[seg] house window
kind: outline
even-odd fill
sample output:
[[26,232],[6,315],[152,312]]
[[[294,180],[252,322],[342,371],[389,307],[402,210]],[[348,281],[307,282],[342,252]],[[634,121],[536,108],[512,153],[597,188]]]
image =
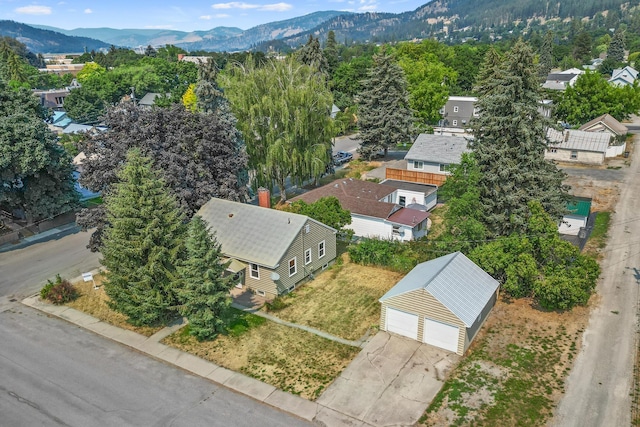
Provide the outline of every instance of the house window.
[[323,239],[318,245],[318,258],[321,258],[325,256],[325,242]]
[[296,257],[295,257],[289,261],[289,275],[290,277],[296,274],[297,270],[296,259]]
[[416,228],[416,231],[418,231],[422,230],[423,222],[421,222],[417,224],[415,228]]
[[392,235],[395,236],[399,236],[401,235],[400,226],[396,225],[393,225],[392,228]]
[[459,107],[458,106],[454,106],[453,108],[453,112],[456,113],[460,112],[459,111]]
[[306,250],[305,251],[305,265],[307,265],[312,262],[311,254],[311,250],[310,248]]
[[421,161],[414,161],[414,169],[423,169],[424,163]]
[[250,277],[256,279],[260,279],[259,272],[259,266],[256,264],[251,263],[250,266]]
[[310,225],[308,224],[306,224],[304,230],[305,228],[305,232],[307,235],[310,231]]
[[257,290],[256,292],[258,295],[263,297],[267,295],[266,294],[265,291],[261,290]]
[[549,151],[552,153],[557,153],[557,149],[555,148],[551,148]]
[[457,120],[452,120],[452,124],[453,126],[457,126]]
[[572,150],[574,151],[571,151],[570,158],[573,159],[577,159],[578,157],[578,152],[576,150]]
[[55,103],[58,105],[63,105],[64,97],[55,97]]
[[439,164],[439,170],[440,172],[444,172],[448,170],[449,168],[447,164]]
[[479,112],[478,108],[474,108],[473,111],[473,116],[477,117],[479,116]]
[[406,203],[406,197],[404,196],[399,196],[399,205],[403,207],[405,207]]

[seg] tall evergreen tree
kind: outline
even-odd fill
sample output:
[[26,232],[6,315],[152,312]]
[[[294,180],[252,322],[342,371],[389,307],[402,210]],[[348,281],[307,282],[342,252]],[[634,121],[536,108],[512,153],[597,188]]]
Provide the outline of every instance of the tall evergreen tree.
[[592,40],[590,35],[587,31],[582,31],[575,37],[573,45],[573,58],[578,61],[588,61],[591,57]]
[[402,68],[394,62],[390,55],[383,53],[374,56],[374,66],[370,71],[368,77],[363,83],[363,89],[359,95],[359,115],[358,124],[362,143],[358,150],[361,156],[370,160],[380,150],[384,150],[385,154],[390,146],[411,141],[413,129],[413,115],[409,105],[409,96],[407,90],[407,83]]
[[327,39],[325,47],[323,50],[323,54],[326,60],[327,66],[327,71],[330,76],[332,76],[338,66],[339,61],[338,52],[338,47],[334,31],[330,30],[327,35]]
[[538,76],[539,74],[540,81],[544,82],[546,79],[553,66],[553,35],[552,31],[547,31],[540,46]]
[[559,220],[564,212],[566,196],[562,181],[564,175],[554,164],[544,160],[544,152],[547,145],[546,134],[548,123],[538,111],[541,98],[540,87],[534,64],[532,49],[520,39],[506,55],[498,70],[478,84],[479,97],[477,104],[479,115],[472,123],[474,139],[470,144],[480,171],[478,186],[483,210],[483,219],[490,233],[497,235],[508,235],[514,232],[526,232],[529,201],[538,200],[553,219]]
[[220,246],[212,235],[205,222],[200,216],[194,216],[189,225],[186,243],[186,251],[187,259],[179,269],[181,284],[178,291],[178,295],[180,302],[180,313],[188,319],[190,326],[190,333],[199,340],[206,340],[215,338],[218,334],[224,331],[227,324],[228,310],[231,304],[229,290],[234,284],[230,279],[223,277],[225,266],[221,261]]
[[105,204],[109,226],[105,230],[102,249],[102,263],[107,269],[105,291],[110,299],[110,306],[128,317],[129,322],[135,325],[152,325],[166,321],[174,315],[177,302],[175,287],[178,278],[177,269],[184,258],[184,241],[186,230],[183,213],[175,197],[169,193],[165,182],[153,168],[151,159],[141,155],[140,150],[134,149],[128,153],[126,163],[118,174],[119,181],[105,197]]
[[297,60],[302,63],[313,67],[322,72],[328,72],[328,63],[320,47],[319,39],[309,35],[309,38],[306,44],[297,52],[296,57]]
[[78,194],[75,189],[75,182],[73,176],[74,168],[71,158],[61,145],[57,143],[55,135],[50,131],[44,121],[45,115],[36,98],[31,92],[23,89],[11,90],[4,81],[0,78],[0,204],[15,209],[21,209],[29,220],[37,220],[49,217],[74,209],[78,203]]
[[272,187],[274,183],[278,187],[282,201],[286,200],[286,180],[289,176],[298,183],[311,178],[319,178],[331,161],[331,142],[333,127],[330,115],[333,98],[327,87],[324,74],[320,73],[313,67],[300,63],[293,58],[283,61],[272,61],[258,68],[251,59],[244,65],[237,64],[225,73],[223,86],[238,120],[239,127],[244,137],[249,158],[249,166],[255,173],[256,184]]
[[624,54],[625,46],[624,33],[619,27],[615,32],[607,50],[607,58],[617,62],[624,62]]

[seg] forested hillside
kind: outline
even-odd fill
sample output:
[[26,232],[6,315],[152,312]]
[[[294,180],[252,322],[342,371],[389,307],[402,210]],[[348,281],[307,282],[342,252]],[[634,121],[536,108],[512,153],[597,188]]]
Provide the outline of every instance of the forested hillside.
[[57,32],[35,28],[31,26],[17,22],[4,20],[0,22],[0,36],[7,36],[16,39],[26,45],[29,50],[34,53],[59,53],[82,52],[86,50],[96,50],[109,47],[109,45],[101,41],[84,37],[78,37],[68,36]]

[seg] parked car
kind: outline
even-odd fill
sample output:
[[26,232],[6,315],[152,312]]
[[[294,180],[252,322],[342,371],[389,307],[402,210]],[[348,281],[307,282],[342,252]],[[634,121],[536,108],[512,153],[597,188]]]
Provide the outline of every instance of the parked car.
[[352,160],[353,159],[353,155],[351,153],[343,151],[339,151],[333,155],[333,164],[337,166],[348,162]]

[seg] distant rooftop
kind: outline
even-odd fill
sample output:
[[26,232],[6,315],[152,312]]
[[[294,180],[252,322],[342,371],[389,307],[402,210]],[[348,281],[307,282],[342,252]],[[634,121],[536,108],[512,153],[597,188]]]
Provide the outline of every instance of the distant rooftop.
[[467,141],[464,137],[429,134],[420,134],[416,139],[412,146],[405,156],[405,159],[408,159],[446,164],[459,164],[463,153],[470,151],[467,146]]

